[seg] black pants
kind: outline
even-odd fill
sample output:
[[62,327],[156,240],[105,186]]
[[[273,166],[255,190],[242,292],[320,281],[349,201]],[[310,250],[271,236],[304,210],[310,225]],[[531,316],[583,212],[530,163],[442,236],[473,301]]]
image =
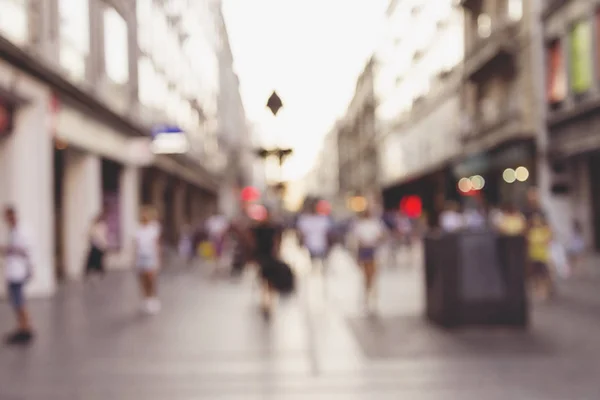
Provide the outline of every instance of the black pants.
[[86,265],[86,275],[93,273],[97,273],[104,274],[105,272],[103,260],[104,258],[104,251],[93,245],[91,245]]

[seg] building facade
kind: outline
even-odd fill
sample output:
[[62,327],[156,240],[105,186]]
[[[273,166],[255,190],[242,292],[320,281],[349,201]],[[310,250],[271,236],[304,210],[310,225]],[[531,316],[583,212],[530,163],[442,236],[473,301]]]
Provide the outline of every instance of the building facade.
[[306,192],[309,197],[323,199],[329,202],[335,211],[345,207],[344,199],[340,196],[338,160],[338,127],[337,124],[326,135],[316,160],[313,168],[307,176]]
[[376,54],[377,62],[375,80],[375,91],[377,99],[377,142],[379,157],[379,174],[383,192],[384,205],[386,209],[398,209],[404,196],[415,195],[421,197],[426,212],[434,217],[442,206],[445,198],[453,195],[455,186],[450,173],[450,164],[460,153],[460,129],[461,103],[460,90],[462,86],[463,24],[462,10],[449,0],[432,2],[428,1],[399,0],[392,1],[387,13],[386,37]]
[[375,136],[376,132],[375,125],[375,108],[376,110],[374,91],[374,61],[370,59],[357,81],[355,93],[344,116],[337,125],[338,132],[337,137],[339,184],[340,194],[344,197],[359,196],[370,196],[379,192],[379,187],[377,165],[378,166]]
[[553,210],[554,227],[564,240],[571,234],[575,221],[580,224],[591,250],[596,252],[600,250],[600,162],[600,85],[600,51],[598,47],[600,36],[600,2],[591,0],[573,0],[569,1],[546,1],[542,7],[543,35],[542,41],[544,69],[543,96],[543,109],[547,131],[545,161],[550,172],[548,187],[548,193]]
[[[224,101],[223,74],[232,74],[220,61],[221,53],[229,51],[219,1],[83,0],[0,0],[0,166],[0,203],[16,206],[23,222],[33,234],[35,277],[28,289],[34,294],[47,295],[53,293],[60,279],[76,279],[82,275],[87,249],[87,233],[92,219],[102,211],[106,213],[109,229],[110,253],[107,260],[107,268],[129,268],[133,263],[132,237],[135,232],[140,204],[148,204],[156,207],[162,219],[166,241],[174,243],[183,224],[200,220],[217,207],[219,179],[225,171],[226,157],[221,136],[236,129],[221,129],[222,116],[230,106],[242,113],[231,94]],[[186,133],[191,148],[185,155],[155,155],[151,150],[151,133],[156,126],[175,126]],[[238,89],[230,85],[230,93]],[[7,227],[0,225],[3,234]]]
[[460,2],[465,11],[464,22],[465,50],[461,96],[461,106],[464,112],[462,124],[463,135],[461,144],[465,156],[454,167],[454,175],[456,180],[475,175],[481,175],[486,181],[482,194],[487,203],[497,205],[507,202],[525,205],[527,188],[537,183],[539,174],[537,159],[537,142],[541,132],[541,116],[538,107],[539,99],[535,78],[539,72],[534,51],[538,42],[537,1],[511,0],[464,0]]

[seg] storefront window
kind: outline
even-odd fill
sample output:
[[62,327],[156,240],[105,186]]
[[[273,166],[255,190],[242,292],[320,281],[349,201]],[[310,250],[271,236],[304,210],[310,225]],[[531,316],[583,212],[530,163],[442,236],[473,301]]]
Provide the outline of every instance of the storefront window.
[[570,49],[570,70],[571,86],[574,93],[578,94],[582,94],[586,92],[590,89],[592,82],[592,69],[591,46],[591,23],[584,21],[574,25],[569,35]]
[[565,69],[565,63],[562,46],[560,40],[555,40],[548,46],[547,71],[548,80],[547,93],[548,101],[552,104],[556,104],[561,102],[567,97],[567,75]]
[[149,55],[152,50],[152,45],[153,33],[152,35],[153,2],[148,0],[138,0],[136,3],[137,20],[138,28],[138,43],[141,50]]
[[0,34],[7,37],[10,40],[19,45],[23,45],[27,43],[29,39],[28,31],[29,27],[27,13],[28,0],[0,0]]
[[59,0],[60,29],[60,38],[59,61],[62,67],[66,69],[73,80],[85,80],[87,60],[90,51],[89,22],[88,0]]
[[598,79],[600,79],[600,66],[600,54],[600,8],[596,10],[595,19],[596,17],[596,66],[597,64],[596,77]]
[[127,23],[114,8],[110,7],[104,11],[104,40],[105,62],[106,74],[109,79],[115,83],[123,85],[127,83],[129,79],[128,31]]
[[520,21],[523,15],[523,0],[508,0],[508,14],[509,18],[513,21]]
[[154,98],[156,94],[156,73],[153,64],[149,59],[144,57],[138,61],[139,99],[142,104],[148,107],[152,107],[156,102]]
[[477,19],[477,25],[478,35],[482,38],[487,38],[491,35],[492,27],[492,22],[490,16],[486,14],[480,14]]

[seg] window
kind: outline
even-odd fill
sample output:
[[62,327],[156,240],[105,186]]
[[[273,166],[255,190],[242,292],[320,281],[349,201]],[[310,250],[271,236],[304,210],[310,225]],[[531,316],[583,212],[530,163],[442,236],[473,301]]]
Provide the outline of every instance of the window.
[[550,104],[556,104],[561,102],[566,98],[567,92],[567,80],[563,50],[560,40],[557,39],[551,42],[548,47],[547,54],[547,74],[548,78],[547,97]]
[[10,40],[19,45],[22,45],[27,43],[29,39],[28,29],[29,29],[27,10],[27,0],[0,0],[0,34],[5,35]]
[[122,85],[127,83],[129,79],[129,65],[128,42],[128,30],[126,21],[121,16],[114,8],[110,7],[104,11],[104,29],[105,71],[108,78],[115,83]]
[[156,83],[157,79],[153,64],[148,58],[141,58],[138,63],[139,95],[139,99],[142,104],[148,107],[152,107],[155,103],[154,96],[156,96]]
[[153,7],[153,2],[148,0],[137,0],[136,6],[138,29],[138,36],[139,46],[142,51],[148,54],[150,54],[152,50],[152,29]]
[[588,91],[592,84],[592,69],[591,46],[591,24],[587,21],[583,21],[574,25],[571,30],[569,35],[570,53],[570,74],[571,88],[575,94],[582,94]]
[[0,0],[0,35],[4,35],[9,40],[18,45],[23,45],[29,42],[29,28],[28,13],[27,9],[29,0]]
[[508,13],[509,19],[513,21],[520,21],[523,15],[523,0],[508,0]]
[[477,23],[478,35],[482,38],[486,38],[490,36],[491,35],[492,27],[492,22],[490,16],[486,14],[480,14],[477,19]]
[[60,37],[59,60],[61,66],[67,70],[73,80],[83,80],[86,74],[87,58],[89,54],[89,12],[87,0],[59,0],[60,32]]

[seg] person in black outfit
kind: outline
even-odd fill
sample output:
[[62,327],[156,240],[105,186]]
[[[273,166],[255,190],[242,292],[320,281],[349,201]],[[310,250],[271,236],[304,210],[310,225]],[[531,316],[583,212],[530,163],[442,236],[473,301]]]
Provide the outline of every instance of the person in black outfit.
[[274,283],[277,278],[277,271],[282,232],[281,227],[274,223],[270,216],[270,212],[267,211],[266,217],[251,228],[254,253],[254,258],[260,268],[261,286],[262,291],[261,302],[261,309],[267,318],[271,312],[275,287]]

